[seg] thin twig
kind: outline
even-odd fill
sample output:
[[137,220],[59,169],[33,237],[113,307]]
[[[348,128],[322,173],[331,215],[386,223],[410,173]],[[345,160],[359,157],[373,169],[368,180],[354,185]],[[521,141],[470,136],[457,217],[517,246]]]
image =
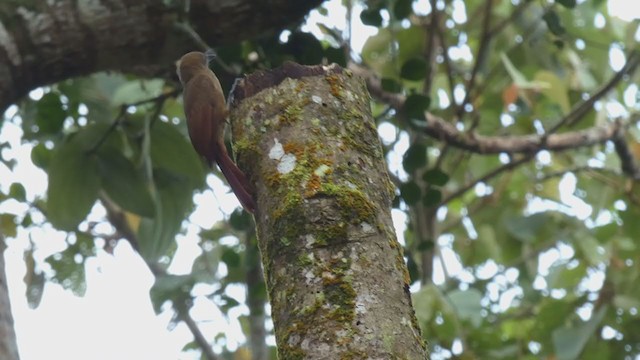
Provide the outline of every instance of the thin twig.
[[492,178],[504,172],[515,168],[529,161],[535,157],[535,154],[529,154],[517,160],[511,161],[511,162],[496,168],[483,176],[474,180],[458,189],[454,192],[450,194],[442,200],[438,207],[445,205],[454,199],[462,195],[474,187],[478,184],[482,182],[486,182]]
[[197,325],[195,321],[190,315],[188,309],[175,309],[178,313],[179,318],[184,321],[187,326],[193,335],[196,342],[202,351],[203,354],[207,360],[218,360],[219,358],[213,351],[211,344],[207,340]]
[[457,111],[457,118],[461,119],[467,105],[471,100],[471,94],[474,90],[476,84],[477,76],[481,66],[483,65],[487,50],[488,50],[488,46],[492,38],[492,34],[490,30],[491,16],[493,4],[493,1],[487,0],[485,6],[481,41],[476,54],[474,64],[469,81],[465,90],[465,96]]
[[497,24],[489,31],[489,35],[493,37],[503,30],[506,27],[517,19],[526,9],[530,5],[535,2],[531,0],[525,0],[518,5],[511,13],[509,17],[504,19]]
[[547,132],[550,133],[554,133],[560,128],[565,125],[572,126],[584,117],[586,113],[592,110],[594,103],[603,97],[619,83],[626,75],[630,75],[633,73],[640,62],[640,54],[637,50],[633,50],[628,56],[627,61],[623,68],[619,71],[604,85],[583,102],[578,104],[564,117]]
[[426,34],[424,44],[424,57],[426,65],[426,73],[423,84],[423,92],[425,95],[429,95],[431,91],[433,74],[436,67],[435,57],[436,49],[436,43],[437,29],[439,26],[439,12],[437,8],[437,0],[430,0],[431,8],[431,14],[428,28],[426,24],[423,27]]
[[[163,93],[160,95],[149,99],[145,99],[134,103],[126,104],[121,105],[119,113],[112,123],[102,136],[95,144],[92,148],[87,151],[88,154],[92,154],[96,152],[103,144],[111,133],[120,125],[122,121],[126,116],[127,109],[130,107],[134,107],[149,103],[156,103],[157,108],[161,108],[162,105],[166,99],[177,96],[181,90],[176,89],[169,92]],[[156,114],[160,113],[156,110]]]

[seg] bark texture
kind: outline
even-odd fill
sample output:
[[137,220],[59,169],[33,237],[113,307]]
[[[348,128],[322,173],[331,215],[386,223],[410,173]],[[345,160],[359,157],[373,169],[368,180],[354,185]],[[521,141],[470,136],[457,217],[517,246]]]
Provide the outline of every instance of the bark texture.
[[394,189],[388,177],[376,128],[370,112],[370,99],[363,80],[338,67],[304,67],[289,63],[281,68],[253,75],[241,81],[232,93],[231,124],[238,161],[256,185],[258,207],[256,211],[257,231],[271,305],[280,359],[423,359],[427,356],[411,303],[409,280],[401,248],[395,237],[390,212]]
[[301,20],[308,11],[322,2],[321,0],[305,1],[280,0],[265,2],[245,0],[190,0],[189,12],[185,12],[183,1],[145,0],[55,0],[1,0],[0,5],[0,109],[3,109],[36,87],[99,71],[113,70],[149,76],[164,75],[174,72],[173,62],[186,52],[203,49],[185,32],[179,30],[178,24],[188,21],[198,34],[211,46],[239,41],[278,31],[290,24]]
[[4,251],[6,247],[3,236],[0,233],[0,359],[13,360],[18,360],[19,358],[13,320],[9,298],[8,287],[5,270]]

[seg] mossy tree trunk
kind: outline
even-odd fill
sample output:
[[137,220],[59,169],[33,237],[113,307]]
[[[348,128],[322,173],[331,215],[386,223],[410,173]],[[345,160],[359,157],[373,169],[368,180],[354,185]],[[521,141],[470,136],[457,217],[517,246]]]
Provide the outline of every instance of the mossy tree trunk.
[[425,359],[427,355],[411,302],[408,276],[401,248],[395,237],[390,210],[394,189],[388,177],[381,146],[370,110],[370,99],[363,80],[336,66],[306,67],[288,63],[280,68],[249,76],[238,83],[232,94],[230,120],[238,161],[256,186],[258,208],[255,214],[259,241],[280,359]]

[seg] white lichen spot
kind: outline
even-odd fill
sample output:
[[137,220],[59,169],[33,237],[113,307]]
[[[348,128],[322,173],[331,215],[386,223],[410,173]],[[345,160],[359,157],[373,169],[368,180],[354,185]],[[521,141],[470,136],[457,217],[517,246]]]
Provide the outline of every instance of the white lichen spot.
[[300,341],[300,337],[299,335],[294,333],[293,335],[292,333],[290,337],[289,335],[288,344],[291,346],[296,346]]
[[311,341],[307,338],[303,339],[300,345],[300,348],[305,351],[311,350],[310,349],[310,345]]
[[347,101],[351,102],[354,101],[354,96],[352,92],[350,91],[346,91],[345,90],[344,95]]
[[355,306],[355,313],[358,314],[363,314],[367,312],[365,305],[362,303],[356,303]]
[[307,248],[311,248],[314,243],[315,245],[316,240],[314,236],[310,234],[306,235],[305,236],[305,247]]
[[322,178],[325,175],[329,172],[330,168],[328,165],[322,164],[315,169],[314,174],[317,176]]
[[284,149],[281,143],[275,137],[274,142],[275,142],[269,152],[269,158],[278,161],[277,169],[280,174],[286,174],[290,172],[295,168],[296,164],[296,158],[294,154],[285,153]]
[[313,281],[315,278],[315,276],[311,270],[308,270],[304,275],[304,276],[306,280],[307,285],[310,285]]
[[269,157],[270,159],[279,160],[283,157],[285,153],[282,145],[278,140],[276,137],[274,140],[274,147],[273,145],[269,152]]
[[322,102],[323,102],[321,97],[316,95],[313,95],[311,98],[312,101],[317,104],[322,104]]
[[296,165],[296,159],[295,155],[291,154],[285,154],[285,156],[281,159],[279,165],[278,163],[277,169],[280,174],[286,174],[294,170],[294,169]]
[[363,222],[359,225],[361,225],[361,229],[364,233],[368,233],[373,232],[374,228],[369,224],[367,222]]
[[353,190],[357,190],[357,186],[354,184],[348,181],[346,182],[346,186]]
[[405,325],[410,325],[410,322],[404,317],[402,317],[401,322],[401,324],[407,326]]
[[357,307],[360,303],[363,307],[367,307],[368,304],[374,304],[379,303],[379,302],[378,298],[374,295],[369,294],[371,293],[366,293],[362,294],[359,294],[356,298],[356,305]]

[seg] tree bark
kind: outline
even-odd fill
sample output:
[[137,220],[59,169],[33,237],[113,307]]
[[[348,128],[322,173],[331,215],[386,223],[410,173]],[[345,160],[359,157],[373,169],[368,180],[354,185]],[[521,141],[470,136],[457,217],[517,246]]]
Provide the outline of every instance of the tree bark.
[[4,237],[0,233],[0,358],[8,360],[18,360],[19,358],[16,337],[14,329],[14,323],[12,315],[8,291],[8,286],[6,278],[6,266],[4,258],[4,251],[6,246]]
[[322,0],[304,1],[279,0],[266,2],[243,0],[191,0],[188,13],[181,7],[182,1],[171,2],[160,0],[99,0],[93,1],[59,0],[53,1],[36,0],[32,1],[0,1],[0,109],[4,109],[34,88],[66,79],[106,70],[112,70],[148,76],[161,76],[166,77],[174,72],[173,62],[188,51],[201,50],[201,45],[185,32],[180,30],[179,24],[186,22],[211,46],[240,41],[276,32],[301,19],[314,7],[320,4]]
[[253,75],[240,81],[232,93],[230,121],[239,163],[256,185],[258,207],[255,214],[259,241],[280,359],[425,359],[427,355],[411,302],[409,279],[401,247],[395,237],[390,210],[394,189],[388,177],[376,128],[370,112],[370,98],[363,81],[335,65],[328,67],[308,67],[287,63],[281,68]]

